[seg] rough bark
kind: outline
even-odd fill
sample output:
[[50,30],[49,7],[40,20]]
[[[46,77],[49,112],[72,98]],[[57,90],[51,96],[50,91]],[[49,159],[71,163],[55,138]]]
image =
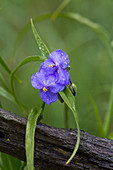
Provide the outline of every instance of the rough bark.
[[[77,136],[77,134],[75,130],[69,129],[70,130],[64,129],[51,127],[41,123],[38,123],[36,127],[35,140],[35,165],[36,169],[40,170],[43,169],[41,170],[66,169],[72,170],[75,169],[113,169],[113,141],[108,139],[101,138],[93,136],[81,130],[81,139],[79,149],[74,159],[65,167],[64,166],[64,165],[72,153],[76,142]],[[25,161],[25,135],[26,123],[27,119],[10,112],[0,109],[0,151],[11,155],[21,160]]]

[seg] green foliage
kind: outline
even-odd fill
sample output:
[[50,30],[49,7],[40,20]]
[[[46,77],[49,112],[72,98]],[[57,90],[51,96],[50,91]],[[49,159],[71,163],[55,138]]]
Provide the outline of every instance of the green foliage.
[[24,59],[18,64],[14,70],[14,71],[11,72],[10,81],[11,88],[14,94],[13,80],[14,82],[14,76],[17,70],[22,66],[28,63],[35,61],[43,61],[46,59],[44,57],[40,56],[32,56],[28,57]]
[[104,30],[104,28],[99,24],[95,23],[84,17],[83,17],[79,14],[68,12],[69,13],[59,14],[59,17],[63,17],[71,19],[76,21],[88,27],[97,34],[98,37],[101,41],[106,49],[108,53],[111,58],[111,59],[113,63],[113,54],[112,50],[110,46],[110,38],[106,30]]
[[113,85],[112,85],[110,97],[108,108],[105,119],[104,124],[104,131],[106,136],[108,136],[110,128],[111,122],[112,122],[112,118],[113,104]]
[[25,141],[26,147],[26,152],[27,166],[28,170],[33,170],[34,168],[34,139],[35,131],[37,120],[42,113],[44,109],[42,106],[41,108],[38,112],[37,108],[33,108],[29,114],[28,117],[26,129],[26,137]]
[[91,95],[90,98],[91,101],[95,112],[96,118],[98,129],[99,132],[101,137],[104,137],[112,139],[113,137],[113,132],[109,135],[111,125],[112,119],[113,104],[113,87],[112,85],[111,91],[109,103],[108,109],[105,117],[103,125],[102,123],[99,111],[97,106],[93,98],[92,97]]
[[[10,74],[11,74],[11,70],[10,69],[2,57],[0,55],[0,63],[5,70]],[[20,80],[16,77],[15,77],[18,82],[21,82],[21,80]]]
[[56,18],[65,7],[66,6],[72,1],[70,0],[64,0],[56,10],[53,14],[51,18],[53,19],[57,19]]
[[4,78],[1,72],[0,74],[0,80],[4,88],[8,91],[9,91],[8,87],[7,86]]
[[0,55],[0,63],[5,70],[10,74],[11,72],[10,68],[8,66],[2,57]]
[[[17,50],[21,44],[22,40],[26,33],[31,27],[31,22],[29,21],[28,23],[24,25],[24,26],[18,34],[16,39],[14,43],[14,47],[12,53],[13,58],[14,58]],[[52,15],[52,13],[48,13],[50,14],[45,14],[37,17],[34,19],[33,20],[34,23],[36,23],[40,21],[45,20],[51,17]]]
[[68,86],[66,86],[65,90],[61,92],[59,92],[60,95],[64,101],[71,110],[73,114],[77,127],[78,135],[76,144],[73,152],[71,156],[68,161],[67,161],[65,165],[70,164],[68,163],[72,160],[76,153],[78,149],[80,141],[80,132],[78,120],[77,112],[75,108],[75,101],[74,97],[71,92]]
[[45,61],[48,57],[50,52],[49,51],[46,45],[44,44],[36,30],[33,23],[32,18],[31,20],[31,24],[34,36],[40,51],[41,51],[42,56],[45,57]]
[[0,169],[3,170],[19,170],[19,169],[21,165],[21,161],[9,155],[3,154],[5,153],[0,153]]
[[[27,164],[28,170],[30,170],[34,169],[34,138],[36,123],[38,118],[42,115],[43,110],[43,106],[38,112],[37,108],[33,109],[30,113],[28,117],[26,132],[26,152]],[[59,92],[60,95],[64,101],[72,111],[76,122],[78,132],[78,136],[76,145],[72,154],[72,155],[66,163],[65,165],[66,165],[72,160],[76,153],[79,146],[80,140],[80,133],[78,121],[77,114],[75,107],[75,100],[71,92],[67,86],[63,92]],[[46,55],[49,55],[49,52],[43,41],[42,41],[35,28],[31,19],[31,23],[33,31],[36,41],[43,56],[44,57],[49,57]]]
[[[39,52],[32,39],[32,34],[30,35],[31,26],[30,19],[31,15],[34,19],[32,25],[36,39],[41,40],[35,29],[33,23],[38,23],[38,29],[41,33],[42,37],[47,43],[49,47],[53,50],[60,48],[66,51],[70,55],[71,70],[70,72],[72,80],[76,83],[78,88],[76,105],[79,113],[80,128],[94,135],[106,137],[113,139],[112,124],[112,104],[113,96],[111,85],[113,81],[113,64],[112,39],[113,35],[112,28],[112,21],[113,9],[112,11],[113,2],[100,0],[101,1],[85,1],[75,0],[77,1],[64,0],[58,8],[55,7],[59,5],[58,1],[53,2],[52,0],[46,2],[42,1],[27,1],[27,4],[21,0],[17,0],[13,3],[7,0],[5,1],[1,1],[1,14],[0,21],[1,25],[0,30],[0,55],[3,56],[7,56],[7,64],[2,57],[0,57],[0,108],[3,105],[11,110],[15,109],[17,112],[21,112],[15,104],[13,109],[5,100],[2,100],[4,97],[14,103],[18,104],[18,105],[24,113],[28,109],[23,103],[27,103],[27,105],[33,107],[36,103],[39,111],[40,99],[30,86],[30,79],[31,73],[36,71],[39,63],[35,63],[30,69],[26,69],[25,64],[32,61],[22,58],[25,56]],[[58,117],[59,112],[63,112],[58,101],[57,103],[51,106],[51,110],[47,107],[43,122],[52,124],[54,118],[54,126],[61,127],[63,126],[63,117],[61,121],[61,113]],[[66,86],[66,90],[61,94],[67,104],[73,113],[74,101]],[[16,97],[17,90],[20,95],[25,96],[26,92],[22,91],[24,85],[29,97],[25,97],[28,99],[23,99],[22,104]],[[24,79],[24,83],[18,86],[18,82],[22,82],[17,77],[15,73],[23,64],[23,68],[18,71],[18,76]],[[74,127],[74,123],[70,113],[69,114],[69,127]],[[10,75],[11,85],[11,92],[8,82],[7,73]],[[47,50],[45,55],[43,52],[43,57],[44,61],[48,57],[49,51]],[[61,10],[67,5],[66,11],[71,11],[69,12],[59,13],[61,12]],[[7,160],[7,155],[6,158],[6,163],[4,158],[3,166],[5,167]],[[90,101],[92,102],[89,102],[89,93],[91,94]],[[17,80],[14,87],[14,79]],[[78,121],[77,114],[75,115],[77,121]],[[42,43],[37,40],[37,44]],[[18,64],[20,60],[23,63]],[[47,49],[45,45],[43,49]],[[96,119],[97,125],[96,127],[95,119]],[[55,19],[57,20],[52,20],[51,18]],[[54,109],[54,115],[52,114]],[[75,147],[77,149],[77,143]],[[94,112],[96,116],[92,113]],[[5,7],[8,6],[8,9]],[[38,59],[34,60],[39,61]]]
[[11,72],[10,81],[10,82],[12,93],[17,104],[24,114],[25,114],[24,108],[25,110],[27,108],[28,111],[30,109],[28,108],[19,102],[19,101],[16,96],[14,89],[14,77],[17,70],[22,66],[28,63],[35,61],[43,61],[46,59],[44,57],[40,56],[32,56],[28,57],[24,59],[18,64],[14,70],[14,71]]
[[14,103],[15,105],[16,103],[14,97],[11,93],[4,89],[5,88],[0,87],[0,96],[1,96]]

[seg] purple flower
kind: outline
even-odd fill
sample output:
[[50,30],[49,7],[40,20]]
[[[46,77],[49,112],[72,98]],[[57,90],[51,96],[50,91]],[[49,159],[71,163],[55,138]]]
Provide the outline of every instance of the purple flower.
[[46,103],[50,105],[51,103],[56,101],[58,97],[58,93],[57,95],[58,92],[63,90],[65,87],[65,85],[57,84],[55,83],[56,79],[56,76],[54,75],[47,75],[42,69],[41,71],[33,74],[31,78],[31,82],[33,87],[37,89],[40,89],[40,96],[42,100]]
[[40,69],[41,71],[41,69],[46,70],[44,71],[48,74],[55,74],[56,76],[56,83],[62,84],[67,85],[65,84],[69,85],[70,80],[70,76],[68,72],[65,68],[69,65],[69,59],[67,54],[61,50],[60,49],[56,49],[58,50],[52,52],[51,54],[50,52],[49,59],[42,63]]
[[63,91],[67,83],[68,86],[70,81],[70,76],[66,68],[67,67],[69,63],[69,59],[67,54],[61,50],[59,48],[57,51],[53,51],[49,56],[49,59],[42,63],[40,68],[39,72],[33,74],[33,75],[31,78],[31,82],[33,87],[40,90],[40,96],[43,101],[48,104],[52,104],[51,103],[56,101],[58,97],[58,93],[59,91]]

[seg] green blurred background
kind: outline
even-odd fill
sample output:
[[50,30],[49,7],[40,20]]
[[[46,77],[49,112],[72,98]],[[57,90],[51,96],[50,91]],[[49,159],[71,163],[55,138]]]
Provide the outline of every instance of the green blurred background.
[[[72,82],[74,82],[77,86],[76,105],[78,112],[79,117],[80,129],[82,129],[93,135],[99,136],[97,128],[96,119],[93,107],[90,99],[89,94],[93,97],[98,107],[102,119],[103,121],[108,107],[110,93],[112,85],[113,76],[113,64],[111,59],[107,51],[99,39],[99,37],[89,28],[83,25],[78,22],[67,19],[62,18],[58,18],[55,20],[49,19],[35,23],[35,25],[41,37],[48,47],[51,52],[59,48],[69,54],[71,68],[70,73]],[[34,18],[39,16],[50,12],[54,12],[57,8],[62,2],[62,0],[1,0],[0,5],[0,54],[5,60],[8,64],[12,71],[18,63],[25,57],[33,55],[40,54],[35,40],[31,28],[26,32],[21,40],[21,44],[16,47],[18,47],[14,53],[15,41],[18,35],[21,30],[30,20],[30,18]],[[71,12],[78,13],[94,22],[99,23],[108,33],[110,35],[111,47],[112,49],[113,25],[113,0],[97,0],[93,1],[89,0],[72,0],[63,10],[63,12]],[[29,107],[31,108],[35,106],[40,107],[42,102],[39,95],[39,91],[33,88],[30,81],[32,74],[38,71],[41,63],[39,62],[34,62],[26,65],[19,69],[17,75],[22,81],[22,85],[15,81],[15,90],[19,100]],[[49,125],[61,128],[61,127],[65,127],[64,118],[64,105],[58,101],[50,106],[46,105],[43,122]],[[18,107],[2,97],[0,97],[0,101],[4,109],[8,110],[21,115],[21,112]],[[68,111],[69,125],[70,128],[76,128],[74,121],[71,111]],[[9,76],[0,65],[0,71],[4,76],[6,82],[9,87]],[[4,87],[3,85],[0,81],[0,86]]]
[[[36,25],[38,31],[43,40],[51,51],[55,50],[60,48],[61,49],[68,53],[70,60],[71,70],[70,72],[72,81],[77,85],[76,103],[79,116],[80,128],[92,134],[98,135],[95,116],[91,102],[89,98],[89,93],[93,96],[101,113],[102,118],[104,118],[108,103],[109,99],[109,94],[111,89],[112,77],[112,73],[113,73],[111,60],[106,50],[102,44],[99,40],[98,36],[90,29],[83,25],[75,21],[63,18],[59,18],[54,21],[48,19],[43,21],[39,21]],[[20,45],[16,50],[16,54],[13,54],[15,41],[18,35],[21,30],[29,21],[31,17],[33,18],[50,12],[54,12],[59,5],[62,1],[54,0],[54,2],[51,0],[42,1],[36,0],[33,1],[29,0],[2,0],[0,3],[1,10],[0,11],[0,54],[6,61],[12,70],[13,70],[18,63],[24,58],[35,54],[40,54],[32,32],[31,27],[24,35]],[[112,20],[113,10],[113,0],[97,0],[93,1],[87,0],[72,0],[66,7],[63,11],[76,12],[89,19],[102,25],[111,35],[111,40],[112,42],[113,18]],[[30,79],[32,74],[39,70],[40,62],[33,62],[22,67],[17,73],[18,77],[22,80],[22,84],[15,83],[15,87],[16,93],[19,99],[25,104],[31,108],[37,105],[40,109],[41,104],[41,100],[39,95],[39,91],[35,89],[31,86]],[[43,122],[53,126],[60,127],[64,127],[64,120],[63,105],[58,101],[50,106],[46,106]],[[19,108],[15,105],[3,98],[0,98],[2,104],[4,109],[14,112],[21,115]],[[0,71],[3,74],[9,87],[9,75],[0,67]],[[72,114],[69,110],[69,126],[73,128],[74,123]]]

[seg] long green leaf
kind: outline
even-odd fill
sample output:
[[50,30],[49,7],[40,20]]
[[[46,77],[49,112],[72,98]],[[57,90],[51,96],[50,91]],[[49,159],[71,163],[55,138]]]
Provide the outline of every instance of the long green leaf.
[[37,43],[40,51],[41,51],[42,56],[45,57],[45,60],[48,58],[50,53],[47,47],[40,37],[35,28],[33,22],[31,18],[31,24],[34,36]]
[[2,153],[0,153],[0,170],[18,170],[19,169],[21,165],[21,161],[16,158],[13,157],[9,155]]
[[44,57],[40,56],[29,56],[31,57],[27,57],[20,62],[11,74],[10,79],[10,84],[13,91],[14,91],[13,85],[14,77],[15,74],[18,69],[22,66],[28,63],[35,61],[43,61],[46,59]]
[[10,79],[10,83],[12,91],[12,93],[14,97],[16,102],[22,111],[23,111],[23,106],[18,100],[15,93],[14,88],[14,82],[13,84],[14,80],[14,77],[17,70],[22,66],[28,63],[35,61],[43,61],[46,59],[44,57],[40,56],[31,56],[29,57],[28,57],[22,60],[17,66],[11,74]]
[[101,120],[98,108],[95,101],[94,100],[91,95],[89,95],[91,102],[95,112],[97,122],[98,130],[100,134],[101,137],[105,137],[105,136],[102,123]]
[[[15,54],[17,50],[21,43],[22,39],[26,33],[31,27],[31,25],[30,20],[20,31],[14,43],[14,47],[11,55],[13,60],[14,59]],[[37,17],[33,19],[33,22],[36,23],[43,20],[50,18],[51,18],[51,17],[53,13],[47,13],[49,14],[45,14]]]
[[17,104],[24,114],[24,116],[27,116],[23,109],[24,108],[29,111],[29,108],[20,103],[18,103],[18,102],[12,93],[11,93],[2,87],[0,85],[0,96],[4,97],[5,98],[15,104]]
[[66,86],[64,90],[65,95],[67,96],[68,100],[71,104],[73,110],[77,110],[75,108],[75,98],[72,93],[68,86]]
[[0,81],[3,85],[4,88],[8,91],[10,91],[6,84],[6,83],[2,74],[1,72],[0,74]]
[[67,161],[65,165],[69,164],[69,163],[74,157],[78,149],[80,141],[80,131],[79,127],[78,120],[77,112],[75,108],[75,102],[74,97],[71,92],[69,88],[68,87],[67,85],[65,89],[65,90],[61,92],[59,92],[60,95],[64,101],[68,106],[71,110],[73,114],[77,127],[77,129],[78,135],[76,144],[73,152],[71,156],[68,161]]
[[74,157],[79,147],[80,141],[80,131],[79,124],[77,118],[77,112],[75,111],[73,111],[73,115],[77,126],[77,133],[78,131],[77,141],[73,152],[71,156],[68,160],[65,165],[68,165],[69,163]]
[[57,17],[60,12],[61,14],[61,11],[72,1],[70,0],[64,0],[55,11],[52,16],[51,18],[53,19],[57,19],[55,18]]
[[[10,74],[11,74],[11,70],[6,63],[4,59],[0,56],[0,63],[5,70]],[[19,80],[18,77],[15,76],[15,78],[18,82],[22,83],[21,82],[20,78]]]
[[8,66],[2,57],[0,55],[0,63],[5,70],[10,74],[11,72],[10,68]]
[[16,104],[15,100],[12,94],[0,86],[0,96],[1,96],[14,103],[15,104]]
[[100,24],[93,22],[90,20],[84,17],[79,14],[70,12],[66,12],[68,13],[61,13],[56,17],[61,17],[71,19],[76,21],[88,27],[94,32],[95,32],[102,43],[107,51],[113,63],[113,52],[111,48],[111,46],[110,37],[108,33]]
[[41,106],[41,108],[38,112],[37,108],[32,109],[28,116],[27,124],[26,129],[26,136],[25,140],[26,148],[26,152],[27,166],[28,170],[33,170],[34,168],[34,141],[35,131],[37,120],[40,116],[40,114],[41,116],[44,109],[44,105],[45,106],[44,104],[42,108]]
[[[82,15],[75,13],[69,12],[67,13],[59,13],[56,17],[62,18],[66,18],[74,20],[88,27],[94,32],[95,32],[105,47],[108,52],[108,53],[112,60],[113,62],[113,54],[110,44],[110,37],[107,31],[103,29],[104,28],[100,25],[94,22],[93,22],[86,18],[81,16]],[[14,44],[14,47],[12,57],[14,58],[15,53],[20,44],[22,39],[25,34],[30,28],[30,22],[27,22],[29,23],[25,25],[18,35]],[[42,20],[44,20],[50,18],[55,14],[53,13],[47,13],[49,14],[45,14],[41,16],[39,16],[33,19],[33,22],[36,23]]]
[[113,84],[112,87],[110,97],[108,109],[105,119],[104,124],[104,131],[106,136],[108,136],[109,131],[110,129],[112,118],[113,102]]

